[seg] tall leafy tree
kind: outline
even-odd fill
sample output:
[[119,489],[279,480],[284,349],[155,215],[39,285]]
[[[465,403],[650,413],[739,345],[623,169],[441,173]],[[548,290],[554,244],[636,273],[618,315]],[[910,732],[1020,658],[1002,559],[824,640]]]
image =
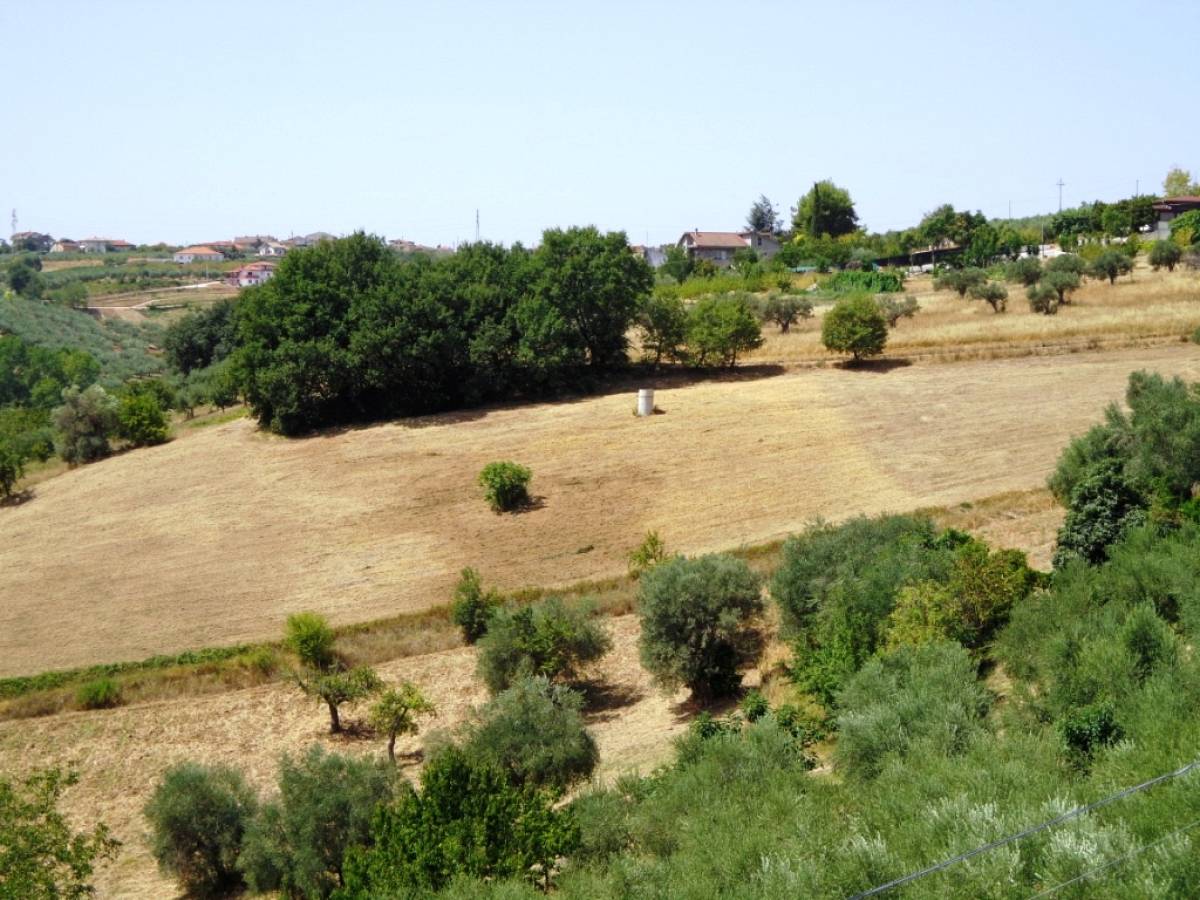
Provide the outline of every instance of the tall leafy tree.
[[810,191],[801,197],[793,211],[793,226],[795,231],[815,238],[824,235],[836,237],[854,232],[858,227],[858,217],[849,192],[827,179],[815,183]]
[[1164,180],[1163,186],[1164,196],[1171,197],[1200,194],[1200,185],[1192,180],[1191,172],[1175,165],[1169,170]]
[[746,225],[749,230],[757,232],[774,232],[778,229],[781,217],[770,200],[764,195],[760,195],[757,201],[753,203],[747,216]]

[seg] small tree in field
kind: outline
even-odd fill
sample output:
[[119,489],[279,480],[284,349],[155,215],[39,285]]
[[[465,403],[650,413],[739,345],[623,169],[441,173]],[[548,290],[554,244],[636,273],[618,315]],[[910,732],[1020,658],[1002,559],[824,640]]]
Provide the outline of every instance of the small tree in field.
[[168,769],[143,811],[151,827],[151,852],[163,871],[176,877],[187,894],[194,896],[221,896],[240,887],[243,881],[237,865],[245,830],[257,808],[257,800],[238,771],[222,766],[206,766],[188,762]]
[[983,270],[976,267],[968,267],[961,269],[950,269],[941,273],[934,278],[933,285],[936,290],[952,290],[958,293],[959,297],[963,299],[971,288],[987,281],[987,275]]
[[479,483],[484,489],[484,497],[495,512],[513,511],[529,503],[528,485],[532,476],[531,470],[518,464],[507,461],[498,461],[487,464],[481,472],[478,479]]
[[822,343],[829,350],[835,352],[850,353],[855,361],[882,353],[886,343],[888,330],[887,321],[872,298],[864,294],[841,299],[824,317],[822,324]]
[[687,328],[687,311],[683,303],[677,296],[653,294],[641,303],[636,322],[639,330],[639,342],[648,360],[657,368],[663,360],[674,361],[683,357]]
[[523,676],[543,676],[552,680],[573,678],[582,666],[599,658],[611,648],[611,639],[601,625],[590,616],[594,607],[589,603],[565,604],[561,598],[551,597],[537,604],[516,608],[498,610],[490,621],[487,632],[479,641],[478,672],[493,694],[502,691]]
[[1132,272],[1133,262],[1126,254],[1112,250],[1104,252],[1092,262],[1088,269],[1088,276],[1098,279],[1108,279],[1113,286],[1118,276]]
[[117,432],[120,437],[136,447],[148,446],[163,443],[168,439],[169,433],[168,422],[163,410],[155,396],[147,392],[137,392],[128,394],[121,398],[117,411]]
[[743,561],[724,555],[711,555],[690,559],[678,556],[649,570],[639,581],[638,601],[642,630],[639,647],[642,663],[661,686],[670,691],[682,685],[688,687],[696,698],[703,700],[732,693],[740,683],[739,668],[757,659],[763,645],[760,633],[749,621],[762,611],[761,580]]
[[1007,289],[999,282],[988,282],[971,288],[970,294],[973,299],[985,301],[992,307],[994,313],[1005,312],[1008,294]]
[[1017,282],[1026,287],[1034,285],[1041,279],[1042,273],[1041,261],[1034,257],[1024,257],[1013,262],[1006,268],[1006,276],[1008,280]]
[[330,717],[330,732],[336,734],[342,731],[340,708],[343,704],[356,702],[378,693],[383,687],[382,679],[370,668],[365,666],[347,670],[317,671],[312,670],[296,673],[297,683],[304,692],[326,704]]
[[386,734],[388,738],[387,750],[390,761],[395,762],[395,744],[397,736],[417,733],[418,727],[416,720],[420,715],[436,715],[436,710],[433,704],[427,700],[417,687],[409,682],[403,682],[399,689],[387,689],[371,708],[370,723],[377,730]]
[[917,300],[913,297],[905,295],[902,299],[889,295],[882,295],[876,298],[877,305],[889,328],[896,328],[901,318],[912,318],[920,308]]
[[789,295],[772,294],[768,299],[763,310],[763,318],[778,325],[781,333],[787,333],[791,325],[799,319],[810,318],[813,314],[813,305],[808,299]]
[[727,367],[735,367],[738,355],[760,347],[763,342],[760,325],[744,295],[704,297],[691,308],[688,318],[687,343],[691,356],[697,365],[704,366],[716,361]]
[[95,824],[90,832],[75,834],[57,807],[63,791],[78,780],[77,774],[56,769],[35,772],[17,781],[0,775],[0,896],[8,900],[53,900],[91,896],[94,892],[89,882],[96,863],[114,856],[121,843],[110,837],[107,826]]
[[1080,287],[1081,279],[1079,274],[1068,269],[1054,269],[1045,272],[1040,284],[1054,291],[1059,305],[1068,304],[1068,295]]
[[1040,282],[1029,287],[1027,293],[1031,311],[1048,315],[1055,315],[1058,310],[1058,293],[1052,287],[1044,283]]
[[478,571],[468,567],[462,570],[452,601],[451,616],[453,622],[461,628],[465,642],[472,645],[486,633],[489,619],[501,603],[500,595],[493,590],[484,590]]
[[1155,271],[1165,266],[1171,273],[1182,258],[1182,249],[1172,241],[1160,240],[1154,243],[1149,254],[1149,261]]

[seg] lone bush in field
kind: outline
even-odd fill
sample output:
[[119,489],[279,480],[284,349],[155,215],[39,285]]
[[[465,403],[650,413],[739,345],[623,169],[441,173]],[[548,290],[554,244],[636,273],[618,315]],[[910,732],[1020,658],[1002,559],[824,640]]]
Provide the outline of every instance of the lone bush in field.
[[73,833],[69,824],[57,807],[63,791],[78,780],[77,773],[49,769],[34,772],[17,781],[0,775],[0,896],[7,900],[53,900],[88,897],[94,894],[90,881],[96,863],[114,856],[121,843],[111,837],[106,826],[95,823],[89,832]]
[[1149,253],[1149,261],[1155,272],[1165,266],[1171,273],[1182,258],[1182,249],[1172,241],[1160,240],[1154,243]]
[[242,877],[236,866],[246,829],[257,809],[257,800],[238,771],[222,766],[206,766],[188,762],[169,768],[143,810],[151,828],[151,850],[162,871],[176,877],[187,894],[199,897],[220,896],[241,887]]
[[481,472],[478,479],[479,483],[484,489],[485,498],[495,513],[517,510],[529,503],[528,486],[532,476],[531,469],[509,461],[498,461],[487,464]]
[[981,285],[974,286],[970,290],[970,296],[974,299],[981,300],[988,303],[996,314],[1006,311],[1008,291],[1001,283],[989,281]]
[[77,691],[76,698],[78,705],[83,709],[90,710],[112,708],[118,706],[122,703],[120,684],[110,677],[101,677],[81,685]]
[[705,296],[697,301],[688,313],[687,346],[692,359],[699,367],[716,363],[728,367],[735,367],[738,355],[760,347],[763,342],[760,325],[745,295]]
[[409,682],[405,682],[397,689],[389,689],[384,692],[371,708],[369,719],[372,727],[388,736],[387,750],[390,762],[395,762],[395,742],[398,735],[415,734],[418,730],[417,717],[423,715],[436,715],[436,708],[420,691],[416,686]]
[[850,353],[855,361],[882,353],[886,343],[888,328],[887,321],[870,295],[855,295],[841,300],[824,316],[821,334],[823,345],[832,352]]
[[611,648],[611,640],[605,630],[591,615],[593,607],[590,603],[567,604],[561,598],[553,597],[538,603],[518,608],[498,610],[489,622],[488,632],[479,640],[478,670],[481,678],[493,693],[501,692],[523,676],[543,676],[553,680],[573,678],[584,665],[597,659]]
[[762,648],[762,636],[750,621],[762,611],[761,580],[743,561],[724,555],[709,555],[691,559],[678,556],[648,571],[639,582],[638,601],[642,629],[639,646],[642,664],[667,691],[686,685],[698,699],[704,700],[734,692],[740,683],[739,668],[756,660]]
[[336,660],[334,649],[335,636],[333,631],[324,617],[316,613],[304,612],[288,616],[286,625],[285,645],[297,656],[303,666],[316,670],[323,670],[331,668]]
[[1027,293],[1031,311],[1047,315],[1054,315],[1058,312],[1059,300],[1057,290],[1042,281],[1029,287]]
[[373,761],[324,752],[315,744],[297,759],[285,754],[280,764],[278,797],[265,803],[247,827],[243,847],[238,864],[252,892],[278,891],[285,897],[324,898],[341,886],[343,860],[347,848],[369,844],[371,819],[377,806],[391,798],[396,778],[394,769]]
[[486,632],[490,618],[500,605],[501,599],[498,593],[493,590],[484,590],[479,573],[472,568],[464,568],[461,573],[453,595],[451,614],[452,622],[461,628],[465,642],[472,645]]
[[404,786],[396,803],[381,808],[371,822],[371,846],[350,848],[343,868],[344,887],[338,894],[344,900],[373,900],[380,897],[417,897],[442,889],[455,877],[528,879],[548,889],[555,860],[576,850],[580,833],[569,810],[555,810],[547,793],[513,786],[500,770],[472,761],[459,749],[451,747],[436,754],[423,770],[420,793]]
[[460,747],[469,758],[482,764],[495,766],[505,773],[514,785],[549,789],[559,795],[573,784],[590,776],[598,761],[598,751],[595,741],[585,728],[582,713],[583,697],[578,691],[551,683],[545,676],[520,679],[476,711],[463,731]]
[[641,544],[628,554],[628,570],[630,577],[636,580],[643,574],[665,560],[668,556],[665,543],[661,538],[656,530],[650,530],[646,534]]

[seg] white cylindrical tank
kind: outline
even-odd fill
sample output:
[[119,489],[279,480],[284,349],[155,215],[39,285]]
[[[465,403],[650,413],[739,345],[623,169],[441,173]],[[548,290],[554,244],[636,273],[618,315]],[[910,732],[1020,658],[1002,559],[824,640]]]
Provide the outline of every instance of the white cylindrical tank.
[[653,415],[655,405],[654,402],[654,389],[640,389],[638,393],[637,402],[637,416],[649,416]]

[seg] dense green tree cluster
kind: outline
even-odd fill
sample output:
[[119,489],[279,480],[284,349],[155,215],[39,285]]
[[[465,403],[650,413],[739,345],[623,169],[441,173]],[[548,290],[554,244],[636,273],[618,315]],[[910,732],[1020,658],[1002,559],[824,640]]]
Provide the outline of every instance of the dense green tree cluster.
[[340,422],[425,412],[506,396],[575,387],[625,362],[627,333],[652,285],[652,274],[643,260],[631,253],[623,233],[601,234],[593,228],[547,231],[537,251],[477,244],[438,261],[422,256],[404,264],[377,239],[359,234],[287,255],[270,282],[243,292],[237,315],[237,361],[250,407],[264,424],[289,435]]

